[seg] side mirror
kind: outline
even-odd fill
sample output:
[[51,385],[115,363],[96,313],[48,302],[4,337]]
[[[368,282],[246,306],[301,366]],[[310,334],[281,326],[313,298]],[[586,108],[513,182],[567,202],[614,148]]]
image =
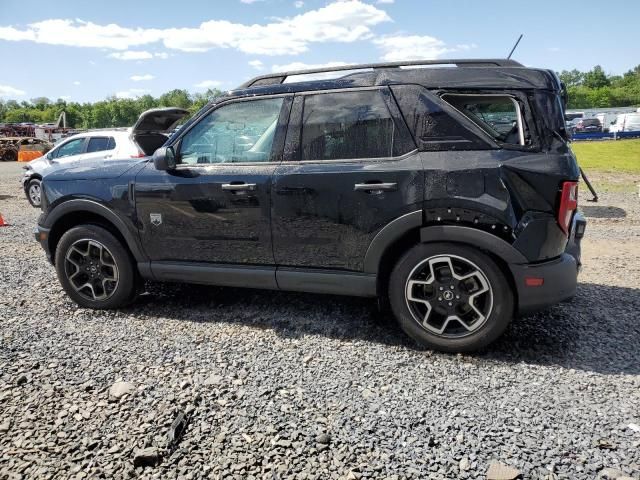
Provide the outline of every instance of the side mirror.
[[157,149],[153,155],[153,160],[155,168],[162,171],[172,170],[176,168],[175,153],[173,147],[169,146],[170,147],[161,147]]

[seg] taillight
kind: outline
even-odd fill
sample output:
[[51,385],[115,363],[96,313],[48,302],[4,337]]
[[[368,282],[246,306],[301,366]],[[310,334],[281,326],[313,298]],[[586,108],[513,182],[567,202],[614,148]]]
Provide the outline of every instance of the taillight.
[[134,158],[142,158],[146,156],[143,152],[138,152],[138,154],[132,155],[129,157]]
[[578,205],[578,182],[563,182],[557,219],[559,225],[563,232],[568,236],[571,223],[572,216]]

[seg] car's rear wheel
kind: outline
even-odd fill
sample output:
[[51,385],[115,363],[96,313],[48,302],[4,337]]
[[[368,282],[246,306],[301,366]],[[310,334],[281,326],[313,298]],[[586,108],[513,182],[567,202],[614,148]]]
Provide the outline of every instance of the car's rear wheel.
[[106,229],[95,225],[82,225],[73,228],[65,233],[60,240],[56,250],[55,261],[58,278],[69,297],[82,307],[97,309],[119,308],[134,300],[136,293],[136,273],[129,253],[117,238]]
[[32,206],[36,208],[40,208],[41,204],[41,181],[38,179],[31,179],[27,185],[26,192],[28,200]]
[[397,263],[391,274],[389,282],[389,296],[392,309],[402,329],[417,342],[429,348],[450,352],[461,352],[477,350],[491,343],[504,332],[512,318],[514,306],[513,294],[504,274],[491,258],[477,249],[458,244],[444,243],[426,243],[413,246]]

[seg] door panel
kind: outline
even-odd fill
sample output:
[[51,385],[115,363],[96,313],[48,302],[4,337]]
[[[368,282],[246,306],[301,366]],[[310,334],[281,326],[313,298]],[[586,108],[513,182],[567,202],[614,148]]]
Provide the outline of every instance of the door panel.
[[[318,94],[295,96],[285,148],[285,161],[276,169],[272,191],[272,228],[276,265],[286,267],[314,267],[362,271],[366,251],[377,232],[391,220],[412,211],[421,210],[424,193],[424,177],[422,163],[406,127],[386,89],[367,89],[362,91],[380,95],[383,101],[382,106],[377,99],[352,97],[356,92],[330,92],[331,96],[305,104],[305,99]],[[381,158],[358,158],[334,159],[336,155],[359,156],[377,156]],[[391,139],[386,144],[379,136],[386,135]],[[310,156],[320,157],[314,161]]]
[[[135,197],[142,244],[152,261],[183,261],[254,264],[273,264],[269,218],[271,178],[276,165],[269,163],[262,165],[218,165],[189,167],[168,172],[158,171],[150,162],[137,176]],[[226,190],[225,185],[237,185],[241,182],[250,185],[247,190]]]
[[151,162],[136,177],[135,194],[139,228],[142,243],[152,263],[167,262],[229,263],[251,265],[274,265],[270,226],[270,195],[272,176],[282,152],[291,102],[291,98],[281,96],[228,102],[216,107],[188,128],[174,144],[179,162],[175,170],[157,171]]

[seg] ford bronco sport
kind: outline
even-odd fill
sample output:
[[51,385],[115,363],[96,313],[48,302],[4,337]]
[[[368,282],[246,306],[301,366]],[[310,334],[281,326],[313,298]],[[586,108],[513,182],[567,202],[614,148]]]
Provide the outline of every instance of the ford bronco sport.
[[[568,144],[564,115],[566,90],[552,70],[526,68],[513,60],[446,60],[361,65],[262,75],[219,97],[199,111],[155,153],[152,160],[104,161],[56,171],[43,178],[42,211],[35,234],[54,266],[64,290],[79,305],[90,308],[118,308],[134,300],[143,279],[374,297],[387,301],[403,331],[423,345],[445,351],[468,351],[486,346],[503,332],[513,317],[572,298],[576,288],[585,220],[577,210],[579,168]],[[309,75],[329,72],[339,78],[310,79]]]

